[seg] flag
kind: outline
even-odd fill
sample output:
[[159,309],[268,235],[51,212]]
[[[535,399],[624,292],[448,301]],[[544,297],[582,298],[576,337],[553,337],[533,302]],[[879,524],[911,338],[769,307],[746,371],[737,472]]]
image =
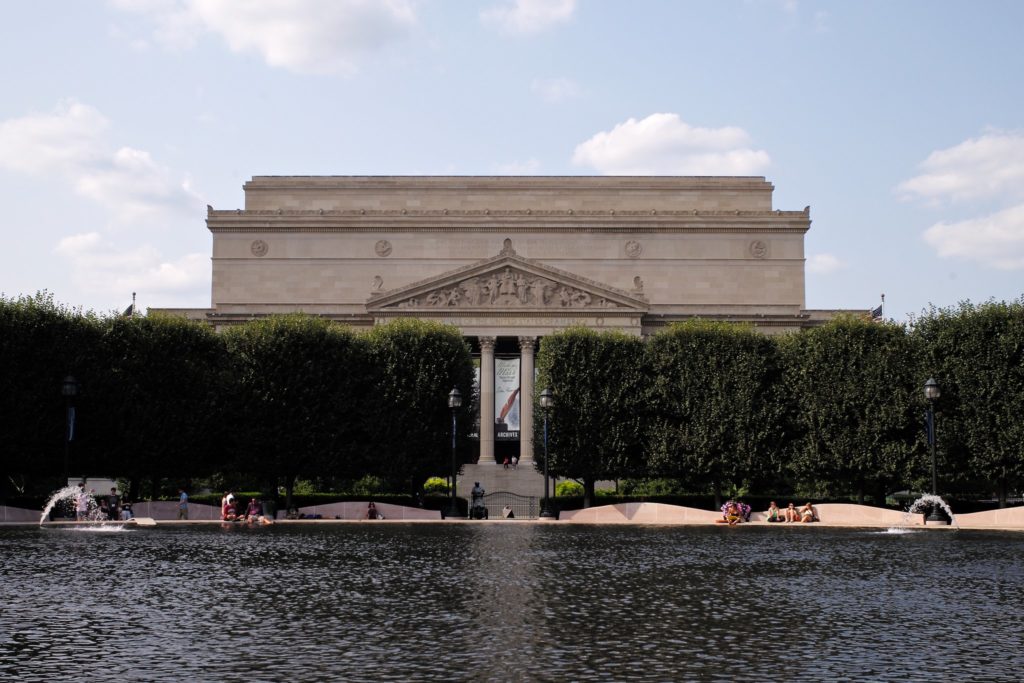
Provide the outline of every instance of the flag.
[[871,310],[870,314],[872,321],[878,322],[882,320],[883,316],[883,306],[879,305],[878,307]]
[[122,315],[122,317],[132,317],[134,313],[134,302],[133,304],[126,308]]

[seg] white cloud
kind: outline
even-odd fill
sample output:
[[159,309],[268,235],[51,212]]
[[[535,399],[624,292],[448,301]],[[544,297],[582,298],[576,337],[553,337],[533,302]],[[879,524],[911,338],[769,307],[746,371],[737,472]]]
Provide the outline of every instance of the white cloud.
[[806,271],[817,274],[828,274],[844,268],[845,264],[832,254],[825,253],[811,255],[807,260],[806,265]]
[[951,148],[934,151],[919,165],[923,173],[901,183],[896,191],[905,199],[918,198],[934,202],[988,199],[1007,194],[1024,195],[1024,134],[994,130],[976,138],[969,139]]
[[751,175],[760,172],[771,163],[767,151],[750,149],[748,135],[743,129],[734,127],[712,128],[693,127],[682,121],[676,113],[657,113],[639,121],[632,118],[615,126],[611,131],[600,132],[576,147],[573,157],[573,164],[591,167],[606,175]]
[[145,292],[152,305],[160,301],[171,302],[182,299],[181,294],[201,295],[209,291],[211,274],[208,254],[190,253],[173,260],[166,259],[156,247],[147,244],[134,247],[121,247],[105,240],[97,231],[69,236],[59,241],[55,251],[67,260],[71,267],[73,284],[84,294],[103,296],[122,296],[133,291]]
[[115,7],[149,17],[155,24],[155,38],[164,46],[181,49],[191,47],[199,37],[208,32],[218,35],[237,53],[257,53],[268,65],[303,73],[351,75],[357,71],[359,58],[405,36],[417,21],[411,0],[262,0],[256,2],[239,2],[232,0],[114,0]]
[[111,124],[95,107],[69,100],[58,106],[54,112],[0,121],[0,169],[40,177],[41,181],[61,184],[103,209],[116,238],[105,237],[104,231],[78,233],[59,240],[54,251],[67,260],[72,281],[83,296],[111,297],[144,290],[153,305],[168,305],[195,299],[209,292],[210,270],[208,254],[191,254],[167,258],[152,243],[172,227],[195,224],[204,215],[202,199],[189,187],[188,178],[177,178],[171,170],[155,161],[147,151],[124,146],[118,147],[109,141]]
[[47,173],[85,166],[95,163],[103,154],[100,142],[101,135],[108,126],[107,120],[94,108],[74,101],[61,102],[53,113],[32,115],[0,122],[0,167],[15,171],[35,174]]
[[927,229],[924,234],[925,241],[943,257],[962,258],[979,262],[984,265],[1003,270],[1024,269],[1024,203],[986,216],[952,223],[941,222]]
[[575,12],[576,4],[575,0],[515,0],[511,3],[506,3],[485,9],[480,14],[481,21],[486,24],[497,26],[502,30],[511,33],[528,34],[540,32],[570,20]]
[[535,79],[531,84],[531,91],[538,95],[545,101],[551,103],[557,103],[577,97],[580,93],[580,88],[578,84],[570,79],[564,78],[551,78],[547,79]]
[[188,186],[187,180],[175,180],[170,170],[154,162],[148,152],[127,147],[116,149],[107,140],[109,122],[96,108],[70,100],[60,104],[53,113],[33,115],[0,122],[0,167],[18,172],[59,178],[70,185],[78,194],[104,207],[115,224],[130,225],[141,220],[163,223],[202,210],[203,202]]

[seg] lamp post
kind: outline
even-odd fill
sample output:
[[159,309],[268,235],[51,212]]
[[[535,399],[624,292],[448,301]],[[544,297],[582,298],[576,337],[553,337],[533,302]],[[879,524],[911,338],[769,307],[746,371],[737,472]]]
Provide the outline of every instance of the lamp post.
[[453,388],[448,396],[448,405],[451,410],[452,420],[452,426],[451,430],[452,440],[452,450],[451,497],[450,508],[448,514],[449,517],[456,517],[460,514],[456,503],[457,475],[456,446],[457,424],[456,420],[457,412],[462,404],[462,398],[461,393],[457,388]]
[[61,392],[65,398],[66,404],[66,424],[64,458],[64,480],[62,484],[62,488],[68,485],[68,480],[70,476],[70,444],[74,437],[75,421],[75,397],[77,396],[80,386],[79,382],[72,376],[68,375],[63,380]]
[[[925,397],[928,402],[927,425],[927,433],[930,450],[932,474],[932,495],[938,498],[937,479],[936,450],[936,430],[934,406],[935,402],[941,395],[940,387],[934,378],[929,378],[925,383],[923,388]],[[933,503],[931,511],[925,523],[945,524],[949,522],[941,511],[940,505]]]
[[539,402],[544,415],[543,437],[544,455],[544,496],[542,508],[540,515],[541,518],[554,518],[554,513],[550,510],[548,464],[549,459],[548,450],[548,421],[549,413],[554,405],[554,396],[550,387],[543,389],[540,395]]

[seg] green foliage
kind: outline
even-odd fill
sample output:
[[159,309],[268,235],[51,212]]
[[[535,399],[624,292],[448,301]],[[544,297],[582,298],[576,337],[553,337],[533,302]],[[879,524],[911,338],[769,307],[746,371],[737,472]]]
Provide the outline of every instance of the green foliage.
[[[552,387],[556,404],[550,415],[549,448],[551,474],[583,480],[587,502],[593,498],[594,481],[604,479],[614,479],[644,472],[643,427],[648,407],[648,383],[642,339],[619,332],[598,333],[585,328],[570,328],[543,338],[537,360],[539,375],[537,395],[544,387]],[[543,466],[542,433],[543,420],[535,420],[535,455]],[[535,414],[540,415],[539,403],[534,395]]]
[[370,358],[365,340],[345,327],[314,317],[296,314],[270,317],[225,330],[223,337],[231,356],[233,374],[237,383],[237,401],[233,407],[235,431],[239,436],[238,468],[272,478],[283,478],[289,492],[297,476],[324,473],[340,478],[355,478],[367,472],[371,439],[369,429],[378,406],[373,400],[380,378]]
[[458,458],[464,463],[469,457],[470,444],[466,437],[473,377],[473,367],[469,348],[457,328],[436,323],[411,319],[402,319],[374,328],[365,334],[369,344],[369,361],[382,375],[374,390],[379,404],[378,418],[374,422],[377,428],[374,439],[378,452],[387,454],[386,458],[375,458],[369,471],[390,481],[404,483],[410,491],[418,490],[428,475],[451,468],[451,431],[452,415],[447,403],[449,393],[455,386],[461,393],[465,404],[456,416],[463,424],[458,433]]
[[642,479],[625,479],[620,482],[619,489],[622,496],[650,496],[677,495],[685,493],[679,479],[659,478]]
[[108,442],[102,458],[93,463],[95,470],[120,473],[136,483],[139,478],[182,477],[208,474],[225,465],[219,416],[225,391],[227,352],[222,339],[204,324],[172,316],[151,315],[147,317],[113,317],[103,322],[101,342],[102,365],[109,370],[93,384],[92,393],[102,404],[102,411],[93,417],[94,424],[100,421]]
[[793,408],[792,419],[799,433],[789,461],[795,478],[803,487],[818,482],[811,490],[821,493],[823,483],[831,492],[854,491],[862,494],[875,493],[910,477],[916,457],[920,455],[919,430],[920,390],[913,345],[903,326],[881,324],[850,316],[841,316],[823,326],[786,337],[779,342],[785,361],[785,386]]
[[293,488],[293,495],[298,496],[306,496],[318,492],[313,481],[308,479],[296,479]]
[[354,482],[351,490],[353,494],[360,495],[367,495],[367,496],[379,494],[387,491],[386,482],[379,477],[372,475],[366,475]]
[[423,491],[425,495],[448,495],[450,488],[446,479],[434,476],[427,479],[423,487]]
[[39,488],[51,490],[63,471],[66,424],[66,404],[61,392],[64,376],[71,374],[79,381],[82,393],[75,401],[77,413],[75,438],[70,449],[70,472],[81,472],[90,455],[100,450],[101,439],[92,421],[97,411],[97,404],[92,400],[97,382],[104,374],[104,368],[96,362],[100,331],[97,317],[56,304],[50,294],[44,292],[11,300],[0,297],[0,494],[14,481],[18,488],[34,493],[33,478],[42,478]]
[[584,488],[582,484],[572,480],[566,480],[558,483],[555,489],[555,497],[578,497],[584,495]]
[[925,361],[916,378],[915,390],[919,396],[925,379],[933,376],[941,387],[941,397],[936,403],[940,469],[944,482],[962,485],[979,476],[986,485],[997,490],[1001,504],[1005,504],[1007,492],[1024,485],[1024,328],[1024,302],[1023,298],[1010,302],[989,302],[977,305],[966,302],[952,308],[932,309],[916,321],[913,334],[920,343]]
[[776,347],[771,339],[747,326],[696,320],[671,326],[651,339],[648,349],[653,376],[653,414],[648,429],[651,472],[683,481],[693,489],[735,487],[752,478],[768,479],[778,470],[780,450],[784,435],[784,404],[780,390],[780,372]]

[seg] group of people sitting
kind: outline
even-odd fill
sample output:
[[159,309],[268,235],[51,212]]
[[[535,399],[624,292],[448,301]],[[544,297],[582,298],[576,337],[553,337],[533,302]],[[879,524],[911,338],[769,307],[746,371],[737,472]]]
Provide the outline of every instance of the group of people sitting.
[[[771,501],[768,509],[765,514],[765,521],[772,523],[781,522],[787,522],[806,523],[818,521],[818,515],[811,502],[807,502],[803,507],[797,508],[794,503],[790,502],[785,510],[780,509],[775,501]],[[751,517],[751,506],[741,501],[735,501],[729,500],[721,507],[722,519],[716,521],[733,525],[745,522],[749,522]]]
[[265,515],[262,501],[258,496],[254,496],[249,502],[247,507],[244,513],[239,513],[237,507],[237,500],[232,492],[228,492],[222,499],[221,504],[221,520],[227,522],[245,522],[251,524],[257,523],[264,524],[272,524],[274,520]]

